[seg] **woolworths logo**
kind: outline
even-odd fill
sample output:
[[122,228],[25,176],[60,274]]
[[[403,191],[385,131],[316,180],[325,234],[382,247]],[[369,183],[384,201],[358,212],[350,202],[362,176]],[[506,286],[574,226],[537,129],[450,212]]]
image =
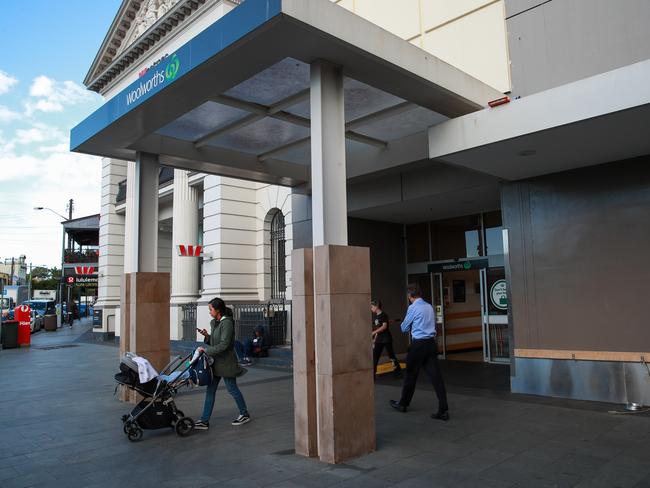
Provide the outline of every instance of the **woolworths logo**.
[[164,68],[160,68],[156,67],[148,71],[151,73],[150,78],[146,81],[141,81],[137,88],[127,93],[126,98],[127,106],[135,102],[152,90],[166,82],[175,78],[180,68],[180,62],[176,54],[173,54]]

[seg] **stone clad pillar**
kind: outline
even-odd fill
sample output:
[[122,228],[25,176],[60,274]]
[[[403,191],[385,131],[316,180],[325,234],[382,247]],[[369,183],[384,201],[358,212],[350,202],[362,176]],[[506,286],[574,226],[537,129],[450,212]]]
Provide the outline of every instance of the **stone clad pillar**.
[[371,299],[370,290],[370,257],[368,248],[360,247],[326,245],[315,247],[313,251],[314,273],[314,311],[317,403],[318,407],[318,449],[320,461],[338,463],[374,451],[376,447],[374,407],[374,385],[370,333],[369,304]]
[[295,249],[292,253],[292,281],[293,285],[292,306],[292,323],[293,372],[294,392],[294,425],[295,447],[296,454],[311,457],[318,456],[318,429],[317,420],[314,322],[313,263],[313,253],[311,248]]
[[[125,265],[126,272],[122,281],[120,333],[120,353],[133,352],[148,359],[157,370],[161,370],[170,360],[169,334],[170,274],[157,272],[158,224],[158,160],[157,155],[138,153],[137,159],[130,172],[128,184],[132,186],[127,203],[132,205],[127,214],[127,227],[131,232],[127,241],[129,258]],[[136,401],[135,395],[126,395],[122,393],[121,400]]]
[[[321,60],[311,65],[311,97],[312,223],[313,251],[295,251],[292,258],[294,286],[294,386],[296,426],[296,453],[313,456],[312,418],[316,417],[317,453],[322,462],[339,463],[375,450],[374,395],[369,321],[370,281],[369,249],[347,246],[346,168],[343,75],[339,68]],[[313,353],[315,374],[311,373],[310,357]],[[312,260],[313,288],[308,271]],[[316,397],[315,402],[310,401],[314,385]],[[313,309],[313,326],[309,311]],[[313,298],[308,294],[313,289]]]
[[199,257],[181,257],[177,251],[177,245],[197,245],[199,234],[199,196],[197,188],[190,186],[188,178],[190,172],[176,169],[174,173],[173,194],[172,267],[172,273],[170,313],[170,339],[177,340],[182,340],[182,304],[196,303],[199,295]]

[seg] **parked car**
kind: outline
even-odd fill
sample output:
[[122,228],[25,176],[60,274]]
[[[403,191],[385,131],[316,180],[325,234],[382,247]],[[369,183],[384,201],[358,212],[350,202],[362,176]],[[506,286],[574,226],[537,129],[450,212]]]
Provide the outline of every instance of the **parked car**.
[[32,333],[44,328],[45,315],[56,315],[55,300],[30,300],[23,303],[30,306],[32,312],[31,329]]

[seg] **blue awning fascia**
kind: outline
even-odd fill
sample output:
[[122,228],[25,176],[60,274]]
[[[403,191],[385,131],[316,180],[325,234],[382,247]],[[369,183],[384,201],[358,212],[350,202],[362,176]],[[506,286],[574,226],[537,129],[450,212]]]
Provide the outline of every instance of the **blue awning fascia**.
[[74,151],[92,137],[129,112],[160,92],[197,67],[239,40],[243,37],[282,13],[282,0],[247,0],[207,28],[149,70],[141,77],[108,101],[71,130],[70,139],[70,150]]

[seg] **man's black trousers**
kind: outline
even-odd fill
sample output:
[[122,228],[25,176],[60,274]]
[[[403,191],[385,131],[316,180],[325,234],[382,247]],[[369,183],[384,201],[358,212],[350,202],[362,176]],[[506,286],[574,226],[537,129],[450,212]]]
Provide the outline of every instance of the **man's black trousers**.
[[421,368],[424,369],[434,388],[438,399],[439,405],[438,412],[444,412],[448,410],[446,391],[439,367],[437,356],[437,351],[435,338],[429,339],[413,340],[408,351],[406,363],[406,373],[400,403],[407,408],[410,404],[415,391],[417,379]]

